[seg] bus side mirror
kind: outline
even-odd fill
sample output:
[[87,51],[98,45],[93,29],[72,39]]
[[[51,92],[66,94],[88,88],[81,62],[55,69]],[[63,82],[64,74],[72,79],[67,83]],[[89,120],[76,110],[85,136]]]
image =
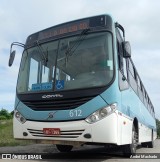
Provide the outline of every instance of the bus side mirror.
[[[26,46],[23,44],[18,42],[14,42],[11,44],[10,51],[10,56],[8,65],[11,66],[12,66],[15,56],[16,52],[15,49],[13,52],[12,50],[12,46],[16,45],[24,48]],[[12,51],[12,52],[11,53],[11,51]]]
[[124,44],[124,52],[123,57],[126,58],[130,58],[131,56],[131,47],[129,42],[127,41],[125,41]]
[[11,52],[10,55],[9,61],[8,65],[11,66],[12,66],[15,56],[16,52],[15,50]]

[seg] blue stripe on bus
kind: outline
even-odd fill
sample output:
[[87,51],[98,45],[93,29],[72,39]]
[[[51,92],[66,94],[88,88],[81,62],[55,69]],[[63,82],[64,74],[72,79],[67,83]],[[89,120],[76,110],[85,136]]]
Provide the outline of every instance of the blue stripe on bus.
[[[88,102],[80,106],[75,109],[64,110],[40,111],[33,111],[33,110],[29,108],[21,102],[18,104],[17,109],[26,119],[33,120],[43,121],[44,120],[52,121],[63,120],[72,120],[83,119],[85,118],[97,110],[106,106],[107,106],[107,103],[99,96],[96,97]],[[49,113],[53,113],[54,118],[49,118]]]

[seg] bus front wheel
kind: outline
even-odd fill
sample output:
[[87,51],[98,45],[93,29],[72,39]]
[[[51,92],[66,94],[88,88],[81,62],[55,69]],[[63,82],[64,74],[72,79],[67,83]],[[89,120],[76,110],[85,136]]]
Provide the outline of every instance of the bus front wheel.
[[133,155],[137,154],[136,153],[137,144],[138,140],[138,133],[137,133],[134,125],[133,124],[132,131],[132,143],[127,145],[124,145],[123,147],[123,151],[124,155],[128,156]]
[[56,149],[57,148],[59,152],[70,152],[72,150],[73,146],[71,145],[56,145]]

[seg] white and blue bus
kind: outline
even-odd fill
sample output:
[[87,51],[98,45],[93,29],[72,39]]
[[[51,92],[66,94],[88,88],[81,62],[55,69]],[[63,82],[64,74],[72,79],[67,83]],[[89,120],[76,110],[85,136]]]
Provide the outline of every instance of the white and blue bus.
[[125,40],[125,30],[119,23],[115,23],[110,15],[101,15],[73,21],[62,24],[40,31],[29,36],[24,44],[17,42],[12,43],[9,63],[11,67],[16,52],[11,50],[14,44],[24,48],[22,56],[16,90],[16,94],[14,116],[14,138],[18,139],[47,140],[56,145],[58,150],[62,152],[67,152],[72,150],[73,146],[79,146],[85,144],[93,144],[122,146],[124,153],[135,154],[137,145],[141,144],[148,147],[153,147],[153,143],[157,135],[155,119],[155,114],[153,105],[134,64],[131,58],[131,50],[129,42]]

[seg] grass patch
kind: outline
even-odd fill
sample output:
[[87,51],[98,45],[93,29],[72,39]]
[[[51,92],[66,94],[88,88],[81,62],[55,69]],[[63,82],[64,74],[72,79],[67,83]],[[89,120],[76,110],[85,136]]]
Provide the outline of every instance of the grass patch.
[[13,146],[22,145],[26,145],[35,143],[34,141],[30,140],[17,140],[13,138],[13,121],[11,120],[0,120],[0,146]]

